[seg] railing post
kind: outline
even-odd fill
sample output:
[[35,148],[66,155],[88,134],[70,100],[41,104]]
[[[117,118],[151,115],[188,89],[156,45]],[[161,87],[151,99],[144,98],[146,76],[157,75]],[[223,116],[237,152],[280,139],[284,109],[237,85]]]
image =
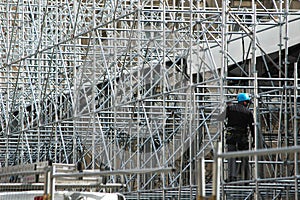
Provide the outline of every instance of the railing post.
[[54,167],[52,164],[52,161],[49,161],[47,166],[45,168],[44,177],[45,175],[44,182],[44,195],[43,199],[46,200],[54,200],[55,184],[55,179],[53,175],[54,173],[55,168]]
[[212,195],[211,199],[213,200],[220,199],[220,176],[221,172],[222,158],[218,155],[222,153],[222,142],[218,142],[216,145],[216,155],[214,155],[213,172],[213,186]]
[[199,157],[201,158],[197,159],[197,170],[198,168],[197,173],[198,171],[197,178],[197,186],[198,184],[197,193],[197,200],[200,200],[204,198],[205,196],[205,166],[204,159],[205,161],[204,157]]
[[51,167],[47,166],[43,169],[45,169],[44,176],[44,197],[47,197],[50,192],[50,181],[51,183],[50,176],[50,168]]
[[47,198],[50,200],[54,200],[55,190],[55,179],[56,179],[54,175],[55,173],[55,169],[56,171],[55,165],[52,165],[50,168],[50,196]]

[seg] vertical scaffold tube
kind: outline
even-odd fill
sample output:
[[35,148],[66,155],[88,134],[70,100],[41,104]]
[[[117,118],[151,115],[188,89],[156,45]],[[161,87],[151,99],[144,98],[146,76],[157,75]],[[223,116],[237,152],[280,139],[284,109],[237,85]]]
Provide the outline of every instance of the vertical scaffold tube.
[[[229,2],[228,0],[224,0],[222,6],[222,28],[221,32],[222,36],[222,41],[221,46],[222,44],[221,57],[221,61],[222,67],[221,65],[220,84],[220,110],[222,113],[222,108],[225,107],[225,102],[224,93],[225,95],[224,86],[226,85],[225,81],[227,76],[227,66],[228,62],[227,58],[227,37],[228,27],[226,23],[227,23],[228,11],[228,6]],[[222,151],[224,151],[224,144],[223,123],[222,120],[219,124],[219,128],[221,135],[221,141]],[[220,170],[220,177],[224,178],[223,170]],[[219,167],[223,168],[223,165],[221,165],[217,167]]]
[[[298,71],[298,66],[297,62],[295,63],[294,64],[294,103],[294,128],[293,126],[294,132],[294,145],[297,146],[298,144],[298,125],[299,117],[297,113],[297,106],[298,88],[298,74],[297,69]],[[294,156],[294,163],[295,167],[294,168],[295,184],[295,200],[298,200],[299,198],[297,194],[299,194],[298,181],[299,180],[298,175],[299,175],[298,168],[298,157],[299,153],[295,151]]]
[[[253,34],[252,47],[252,57],[251,61],[252,73],[254,77],[254,106],[253,110],[254,122],[255,142],[255,152],[258,148],[259,143],[258,122],[258,96],[258,83],[257,79],[256,62],[256,14],[256,1],[252,0],[252,5],[253,13],[252,20],[253,26],[252,30]],[[258,156],[256,155],[254,156],[255,164],[255,199],[259,199],[259,190],[258,181],[259,175],[258,160]]]

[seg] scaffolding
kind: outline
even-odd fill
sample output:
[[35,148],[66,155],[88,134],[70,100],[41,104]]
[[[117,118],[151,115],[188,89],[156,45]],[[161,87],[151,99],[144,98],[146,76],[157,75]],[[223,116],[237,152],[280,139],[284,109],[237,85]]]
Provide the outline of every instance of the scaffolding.
[[[133,173],[107,176],[107,183],[123,183],[127,186],[119,190],[129,198],[172,198],[189,199],[215,195],[223,199],[248,199],[252,197],[274,199],[278,197],[298,199],[299,173],[300,76],[298,67],[300,51],[300,2],[295,0],[196,0],[192,1],[170,0],[118,0],[79,0],[75,1],[61,0],[3,0],[0,4],[0,55],[1,59],[0,76],[0,161],[2,167],[50,161],[54,163],[81,164],[83,169],[112,171],[129,170]],[[252,94],[253,103],[251,107],[255,120],[256,145],[249,154],[252,175],[250,180],[242,180],[233,184],[226,183],[227,159],[231,155],[226,153],[224,141],[224,125],[217,118],[229,102],[234,102],[239,91]],[[216,174],[212,166],[216,161],[219,176],[213,179]],[[162,169],[155,172],[147,169]],[[245,156],[241,151],[235,154]]]

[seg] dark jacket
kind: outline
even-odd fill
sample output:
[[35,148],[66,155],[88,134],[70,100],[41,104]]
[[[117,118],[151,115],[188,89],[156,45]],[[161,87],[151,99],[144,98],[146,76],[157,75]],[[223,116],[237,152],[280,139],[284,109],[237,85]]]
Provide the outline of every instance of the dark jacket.
[[236,129],[238,131],[243,134],[243,133],[246,134],[247,132],[247,127],[249,126],[251,133],[251,134],[254,139],[254,121],[252,112],[246,107],[244,105],[240,104],[235,104],[227,106],[226,110],[227,126],[228,127]]

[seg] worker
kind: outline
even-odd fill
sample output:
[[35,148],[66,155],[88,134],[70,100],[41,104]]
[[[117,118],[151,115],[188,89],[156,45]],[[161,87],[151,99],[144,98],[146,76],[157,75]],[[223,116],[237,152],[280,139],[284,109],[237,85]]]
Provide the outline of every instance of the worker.
[[[237,97],[238,104],[233,104],[227,105],[226,110],[226,115],[225,120],[228,122],[225,124],[226,130],[226,141],[228,152],[245,150],[249,150],[249,141],[248,136],[250,131],[252,138],[252,146],[254,146],[254,124],[253,115],[249,108],[251,100],[249,94],[245,93],[240,93]],[[238,170],[236,162],[236,158],[229,158],[228,163],[228,177],[227,181],[229,182],[236,181],[238,177]],[[250,178],[248,157],[241,157],[241,170],[243,179],[248,179]]]

